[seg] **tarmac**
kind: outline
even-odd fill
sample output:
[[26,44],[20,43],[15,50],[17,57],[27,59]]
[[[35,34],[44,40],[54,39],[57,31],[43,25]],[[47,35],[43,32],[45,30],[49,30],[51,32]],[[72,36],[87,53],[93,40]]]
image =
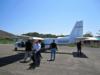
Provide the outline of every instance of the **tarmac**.
[[80,56],[77,55],[77,51],[76,47],[60,46],[58,46],[58,50],[56,56],[56,60],[54,61],[48,61],[46,60],[50,59],[50,51],[48,51],[44,53],[42,53],[42,57],[40,66],[35,68],[29,68],[30,66],[29,64],[33,61],[30,61],[26,63],[21,63],[22,59],[23,61],[24,53],[24,49],[19,49],[18,51],[14,51],[14,46],[10,44],[11,45],[5,45],[1,44],[0,47],[0,75],[100,75],[100,48],[95,48],[83,47],[82,50],[82,55]]

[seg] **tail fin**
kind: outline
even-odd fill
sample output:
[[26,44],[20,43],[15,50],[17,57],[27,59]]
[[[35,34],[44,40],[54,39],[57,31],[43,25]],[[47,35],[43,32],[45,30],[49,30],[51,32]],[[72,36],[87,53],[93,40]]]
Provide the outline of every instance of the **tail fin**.
[[72,40],[74,42],[77,36],[78,37],[82,37],[83,33],[83,21],[77,21],[70,35],[71,42]]

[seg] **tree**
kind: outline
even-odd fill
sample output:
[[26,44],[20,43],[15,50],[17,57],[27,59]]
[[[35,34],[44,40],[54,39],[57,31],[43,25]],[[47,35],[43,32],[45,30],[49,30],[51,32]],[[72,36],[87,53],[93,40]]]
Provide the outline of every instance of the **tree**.
[[31,37],[36,37],[49,38],[56,38],[58,36],[51,34],[40,34],[36,32],[28,32],[30,33],[23,34],[21,35],[33,36]]
[[60,37],[64,37],[66,35],[57,35],[59,36],[52,34],[41,34],[37,32],[28,32],[30,33],[23,34],[21,35],[25,35],[35,37],[48,38],[55,38]]
[[30,33],[22,34],[23,35],[31,36],[34,37],[32,36],[39,37],[39,33],[35,32],[28,32]]
[[88,32],[82,36],[86,37],[93,37],[93,34],[91,32]]

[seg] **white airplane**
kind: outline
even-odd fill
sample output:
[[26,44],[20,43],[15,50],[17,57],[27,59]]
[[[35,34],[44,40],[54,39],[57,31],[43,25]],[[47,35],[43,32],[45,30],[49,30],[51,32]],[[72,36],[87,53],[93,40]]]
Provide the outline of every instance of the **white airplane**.
[[[17,41],[15,45],[15,50],[17,50],[17,48],[21,48],[25,46],[24,43],[25,45],[25,40],[31,38],[32,39],[39,40],[43,40],[45,45],[48,45],[52,43],[54,39],[57,45],[58,44],[70,44],[75,43],[79,36],[80,37],[84,36],[83,35],[83,21],[77,21],[70,35],[64,37],[52,38],[44,38],[36,37],[24,36],[20,36],[22,37],[21,40],[22,41]],[[19,39],[19,38],[18,37],[18,39]],[[81,38],[79,38],[79,39],[80,39]],[[23,43],[23,41],[24,41],[24,42]]]
[[48,44],[52,43],[53,40],[55,40],[56,44],[68,44],[75,43],[78,37],[82,37],[83,35],[83,21],[77,21],[70,35],[64,37],[52,38],[46,38],[44,39],[44,43],[50,45]]

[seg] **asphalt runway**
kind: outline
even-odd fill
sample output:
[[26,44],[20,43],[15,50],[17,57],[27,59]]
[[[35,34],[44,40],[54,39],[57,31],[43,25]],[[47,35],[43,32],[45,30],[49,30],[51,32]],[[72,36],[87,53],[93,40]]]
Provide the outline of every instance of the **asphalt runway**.
[[48,61],[46,60],[50,59],[50,51],[45,52],[47,53],[42,53],[42,57],[40,67],[33,68],[29,68],[30,66],[29,64],[33,61],[30,61],[26,63],[22,63],[19,61],[22,61],[24,56],[24,49],[21,49],[17,51],[12,50],[14,49],[14,46],[12,45],[0,45],[0,75],[100,75],[100,48],[93,48],[83,47],[82,50],[82,55],[80,56],[77,55],[77,51],[76,47],[60,46],[58,46],[58,50],[56,56],[56,60],[54,61]]

